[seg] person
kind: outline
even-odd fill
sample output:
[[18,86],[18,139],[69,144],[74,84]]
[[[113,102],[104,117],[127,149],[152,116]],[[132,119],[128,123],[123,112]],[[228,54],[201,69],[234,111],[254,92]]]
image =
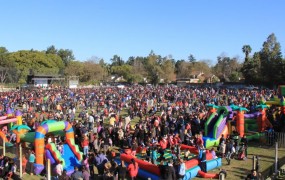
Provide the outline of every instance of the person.
[[86,167],[86,169],[89,173],[90,172],[89,165],[89,158],[87,156],[83,155],[82,166]]
[[187,161],[191,156],[191,154],[190,149],[187,149],[185,153],[184,152],[184,157]]
[[214,160],[215,159],[217,158],[216,153],[213,147],[210,151],[211,154]]
[[221,169],[219,173],[219,175],[223,174],[225,179],[226,179],[227,175],[227,174],[226,170],[222,169]]
[[56,166],[56,173],[58,177],[62,175],[63,169],[63,164],[62,166],[63,162],[64,161],[60,161]]
[[226,159],[228,163],[228,165],[230,165],[231,157],[231,156],[233,152],[233,145],[231,141],[232,140],[227,140],[226,149]]
[[226,149],[226,145],[224,141],[223,140],[219,147],[219,151],[221,155],[222,158],[226,157],[225,156]]
[[16,172],[17,165],[13,162],[12,161],[11,166],[9,173],[7,175],[7,179],[11,179],[12,177]]
[[224,134],[222,134],[220,139],[219,142],[218,149],[216,150],[220,151],[220,150],[222,143],[226,143],[225,142]]
[[65,170],[63,170],[62,174],[59,178],[59,180],[70,180],[70,178],[67,174],[67,171]]
[[88,157],[89,145],[88,137],[84,137],[83,141],[82,141],[81,145],[83,149],[84,155]]
[[161,159],[159,166],[158,165],[160,172],[161,176],[161,180],[162,178],[163,180],[168,178],[168,167],[169,166],[165,165],[164,159],[165,158]]
[[252,169],[254,170],[251,170],[251,173],[247,175],[246,180],[257,180],[258,178],[258,176],[256,170]]
[[184,159],[180,159],[180,162],[178,174],[179,177],[177,177],[181,180],[183,180],[184,176],[185,176],[186,170],[185,164],[183,160]]
[[62,154],[60,155],[64,155],[64,151],[63,144],[64,143],[60,142],[57,148],[58,148],[58,151]]
[[4,157],[1,153],[0,155],[0,176],[2,176],[4,169]]
[[89,114],[88,121],[88,128],[90,132],[94,126],[94,117],[92,113],[90,116]]
[[25,174],[26,174],[26,166],[28,161],[25,155],[23,155],[22,160],[22,173]]
[[35,156],[33,152],[31,151],[33,150],[29,150],[29,158],[28,159],[29,163],[30,175],[33,175],[34,167],[35,160]]
[[99,155],[96,151],[95,154],[96,152],[95,161],[95,166],[97,167],[98,171],[98,172],[101,176],[104,172],[104,166],[107,161],[108,161],[106,156],[104,155],[102,151],[100,151]]
[[173,166],[173,160],[169,160],[168,165],[167,169],[168,167],[168,172],[167,179],[165,180],[176,180],[176,174],[175,170]]
[[137,161],[136,163],[135,161],[132,157],[131,162],[128,167],[128,171],[130,176],[132,180],[136,179],[136,177],[138,173],[138,169],[139,169]]
[[71,176],[71,180],[82,180],[84,178],[82,172],[78,170],[78,167],[74,167],[74,171]]
[[90,173],[88,171],[86,166],[82,166],[82,170],[83,180],[89,180],[90,178]]
[[122,159],[121,164],[118,168],[118,180],[124,180],[126,176],[127,169],[123,160]]
[[241,144],[244,148],[245,158],[247,158],[247,154],[248,140],[245,134],[241,139],[240,144],[241,142]]
[[157,161],[157,152],[156,147],[153,147],[152,149],[151,158],[151,162],[156,165]]

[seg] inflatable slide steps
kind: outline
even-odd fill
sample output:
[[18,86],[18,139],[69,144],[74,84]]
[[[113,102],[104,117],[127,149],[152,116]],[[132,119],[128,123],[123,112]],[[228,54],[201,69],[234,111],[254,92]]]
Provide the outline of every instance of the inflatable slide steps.
[[65,161],[62,157],[61,154],[56,147],[57,146],[53,143],[50,143],[45,146],[46,151],[49,151],[45,153],[49,155],[51,155],[46,157],[50,159],[52,164],[56,164],[60,162],[61,160],[63,163],[63,168],[65,165]]
[[75,144],[74,141],[72,142],[69,140],[66,141],[67,144],[70,148],[73,153],[79,161],[81,161],[83,157],[83,154],[79,149],[78,145]]

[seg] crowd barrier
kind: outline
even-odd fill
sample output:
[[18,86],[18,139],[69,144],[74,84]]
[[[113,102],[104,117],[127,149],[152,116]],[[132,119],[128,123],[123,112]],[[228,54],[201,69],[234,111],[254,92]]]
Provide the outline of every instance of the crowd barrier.
[[271,146],[272,146],[276,143],[274,142],[278,142],[278,147],[280,148],[284,148],[285,146],[285,133],[283,132],[265,132],[264,135],[266,145]]

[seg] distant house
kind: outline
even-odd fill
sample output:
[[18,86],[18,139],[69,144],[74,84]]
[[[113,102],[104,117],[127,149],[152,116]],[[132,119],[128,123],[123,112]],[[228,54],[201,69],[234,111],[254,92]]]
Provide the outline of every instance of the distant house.
[[126,81],[123,76],[113,75],[111,77],[111,81],[114,82],[122,82]]
[[220,80],[217,76],[212,74],[213,75],[209,75],[211,76],[206,77],[205,82],[208,83],[213,83],[220,82]]
[[188,78],[177,78],[176,81],[177,86],[185,86],[191,83],[199,83],[203,82],[204,78],[204,73],[202,72],[193,72],[191,76]]

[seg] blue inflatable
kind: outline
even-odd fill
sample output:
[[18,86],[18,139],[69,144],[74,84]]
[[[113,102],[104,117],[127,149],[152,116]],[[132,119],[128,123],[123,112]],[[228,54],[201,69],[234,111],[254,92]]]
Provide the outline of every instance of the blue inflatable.
[[198,166],[196,166],[188,170],[186,170],[186,173],[183,179],[184,180],[188,180],[193,178],[197,176],[198,172],[200,169],[200,167]]
[[218,159],[214,159],[206,162],[206,170],[207,172],[211,170],[221,166],[222,164],[221,158],[216,158]]

